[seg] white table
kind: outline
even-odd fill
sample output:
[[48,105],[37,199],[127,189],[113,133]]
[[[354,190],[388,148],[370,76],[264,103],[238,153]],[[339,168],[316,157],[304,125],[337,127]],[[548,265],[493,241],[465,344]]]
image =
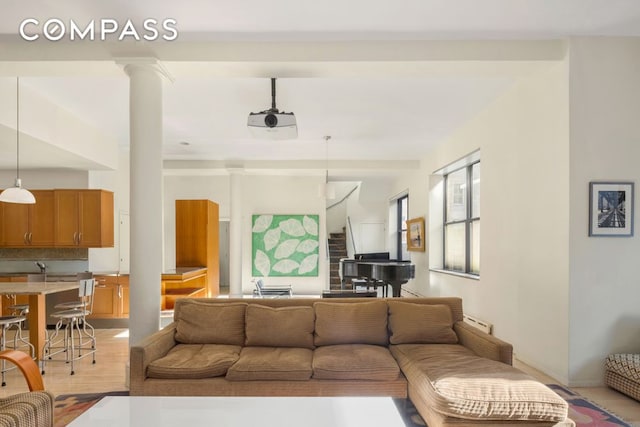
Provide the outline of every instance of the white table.
[[70,427],[139,426],[152,426],[156,427],[173,426],[202,427],[206,426],[241,427],[405,427],[404,423],[392,399],[388,397],[203,397],[107,396],[69,424]]

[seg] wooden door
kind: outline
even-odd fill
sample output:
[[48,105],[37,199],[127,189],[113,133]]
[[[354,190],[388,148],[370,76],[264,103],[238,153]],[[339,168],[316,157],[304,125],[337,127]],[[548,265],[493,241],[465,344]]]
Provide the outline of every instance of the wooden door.
[[176,220],[176,267],[203,267],[207,266],[207,225],[208,221],[207,200],[176,200],[175,204]]
[[79,220],[79,192],[76,190],[54,190],[55,224],[54,232],[55,236],[55,246],[78,246]]
[[51,190],[38,190],[32,192],[36,199],[36,204],[30,206],[30,223],[28,240],[29,246],[40,247],[50,247],[54,246],[54,192]]
[[2,224],[4,237],[4,246],[9,247],[19,247],[28,246],[29,220],[29,204],[9,203],[2,203],[3,207],[4,219]]
[[4,227],[4,207],[5,203],[4,202],[0,202],[0,247],[5,246]]

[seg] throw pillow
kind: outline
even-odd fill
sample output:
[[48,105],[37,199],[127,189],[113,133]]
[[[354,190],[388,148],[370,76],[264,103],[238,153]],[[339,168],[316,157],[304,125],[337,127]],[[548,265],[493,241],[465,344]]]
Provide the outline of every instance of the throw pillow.
[[297,306],[274,308],[256,304],[250,304],[246,310],[246,346],[287,347],[314,348],[313,337],[315,315],[313,308],[309,306]]
[[453,325],[451,311],[449,306],[440,304],[419,304],[388,300],[389,314],[390,344],[430,343],[435,344],[454,344],[458,342],[457,336],[452,327]]
[[365,344],[388,345],[387,318],[387,305],[384,300],[370,302],[342,303],[318,302],[314,303],[316,317],[314,342],[316,346],[343,344]]
[[177,342],[188,344],[222,344],[243,346],[245,339],[245,315],[246,303],[210,303],[193,299],[178,299],[175,306],[174,317],[177,324],[175,338]]

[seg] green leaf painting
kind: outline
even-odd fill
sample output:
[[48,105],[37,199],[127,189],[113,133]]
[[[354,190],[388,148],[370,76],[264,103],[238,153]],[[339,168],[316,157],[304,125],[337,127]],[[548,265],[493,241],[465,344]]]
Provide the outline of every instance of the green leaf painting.
[[319,215],[252,215],[252,273],[253,277],[268,276],[318,276],[319,244]]

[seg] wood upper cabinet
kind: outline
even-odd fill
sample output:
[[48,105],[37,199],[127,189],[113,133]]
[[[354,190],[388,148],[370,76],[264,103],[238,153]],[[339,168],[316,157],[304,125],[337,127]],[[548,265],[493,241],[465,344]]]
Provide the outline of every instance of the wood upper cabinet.
[[175,204],[176,218],[176,267],[207,267],[206,297],[216,297],[219,293],[219,205],[211,200],[176,200]]
[[31,190],[36,199],[36,204],[30,204],[0,203],[2,221],[1,223],[2,231],[0,234],[2,247],[49,247],[54,246],[54,194],[53,190]]
[[114,230],[113,193],[105,190],[54,190],[55,222],[55,246],[70,247],[114,247]]

